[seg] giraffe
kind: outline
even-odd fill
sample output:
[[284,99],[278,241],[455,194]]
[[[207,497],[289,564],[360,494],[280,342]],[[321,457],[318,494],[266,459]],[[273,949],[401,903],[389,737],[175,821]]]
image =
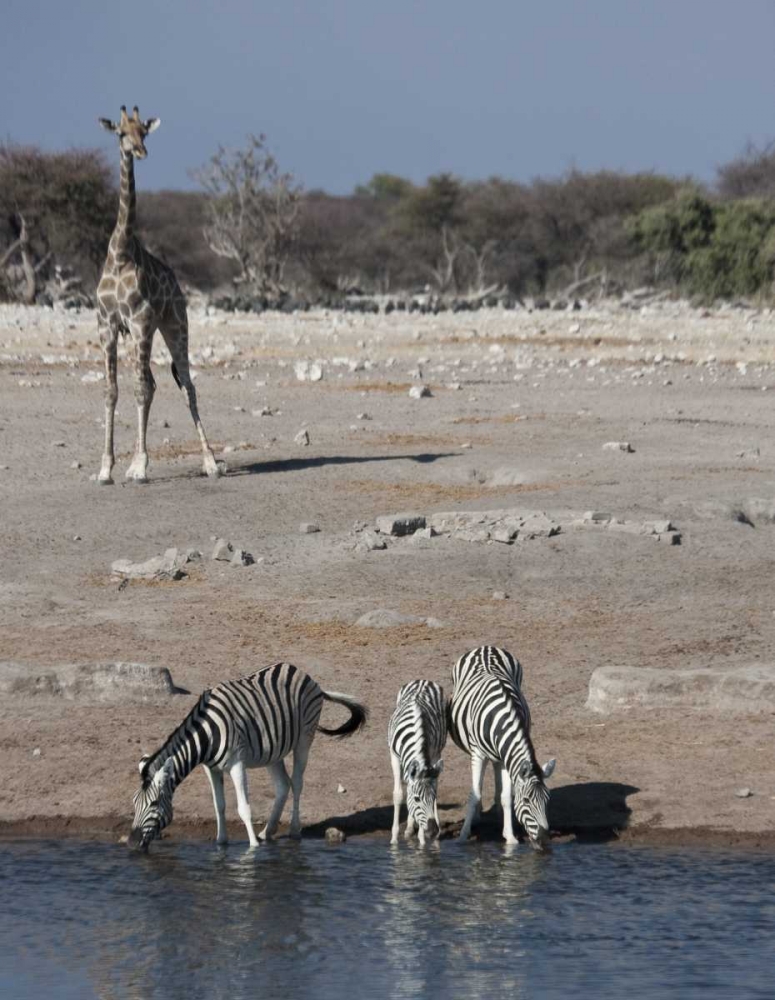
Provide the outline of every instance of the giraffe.
[[125,478],[139,482],[147,482],[146,429],[156,384],[149,365],[154,333],[159,330],[172,357],[172,374],[178,386],[183,389],[202,445],[204,474],[218,476],[220,471],[208,442],[198,413],[196,393],[189,372],[187,311],[185,297],[172,270],[146,250],[135,233],[136,203],[133,160],[146,158],[145,137],[161,125],[158,117],[141,121],[137,106],[130,119],[123,105],[118,124],[104,118],[97,119],[102,127],[118,136],[120,153],[120,192],[118,216],[97,290],[99,338],[104,352],[106,372],[105,412],[105,448],[97,482],[111,485],[114,462],[114,415],[118,396],[117,377],[117,343],[119,333],[129,337],[134,369],[134,388],[138,414],[138,433],[135,454]]

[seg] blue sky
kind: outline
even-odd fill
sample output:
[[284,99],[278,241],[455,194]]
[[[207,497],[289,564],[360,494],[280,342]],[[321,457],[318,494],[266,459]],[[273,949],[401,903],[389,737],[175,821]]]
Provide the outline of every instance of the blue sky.
[[446,169],[467,180],[497,175],[520,180],[577,169],[651,169],[712,179],[717,166],[738,154],[749,140],[759,144],[775,139],[775,0],[531,0],[429,0],[425,2],[353,0],[263,2],[178,0],[66,0],[4,0],[0,24],[0,137],[49,148],[99,146],[117,158],[112,139],[96,125],[97,116],[117,117],[120,104],[139,104],[142,117],[160,116],[163,127],[148,140],[149,159],[137,167],[142,189],[193,187],[188,170],[204,163],[220,143],[240,146],[249,132],[265,132],[283,168],[293,171],[305,186],[343,194],[378,171],[394,172],[418,181]]

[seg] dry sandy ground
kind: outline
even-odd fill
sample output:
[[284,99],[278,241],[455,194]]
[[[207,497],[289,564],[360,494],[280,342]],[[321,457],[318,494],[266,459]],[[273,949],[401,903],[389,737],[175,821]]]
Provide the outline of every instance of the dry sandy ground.
[[[552,816],[557,830],[628,826],[631,836],[688,836],[770,842],[775,806],[772,714],[730,717],[651,710],[603,718],[584,708],[590,673],[604,664],[673,668],[772,661],[775,656],[775,525],[734,521],[728,509],[753,498],[775,498],[775,319],[771,313],[729,308],[707,314],[668,304],[634,313],[614,306],[577,313],[482,312],[474,315],[361,317],[326,315],[235,317],[192,312],[192,348],[204,427],[231,470],[220,482],[202,479],[191,420],[160,355],[150,430],[150,484],[125,484],[135,422],[129,368],[121,364],[116,487],[100,488],[89,478],[100,466],[103,404],[93,316],[5,307],[0,313],[0,660],[42,664],[128,660],[163,665],[193,694],[145,704],[93,704],[62,700],[5,698],[0,705],[0,818],[4,834],[126,831],[140,753],[154,749],[187,711],[200,689],[284,658],[308,669],[323,686],[356,695],[372,709],[368,729],[343,743],[318,736],[308,768],[302,811],[308,825],[331,821],[367,832],[388,827],[391,780],[385,733],[397,690],[403,681],[425,675],[450,687],[452,661],[473,644],[501,643],[522,659],[539,758],[557,757]],[[670,517],[684,534],[680,547],[606,531],[579,531],[507,545],[442,538],[393,541],[385,551],[356,552],[354,528],[382,514],[507,507],[560,513],[602,510],[630,520]],[[172,546],[212,549],[211,536],[224,536],[263,560],[242,570],[207,560],[180,583],[118,585],[108,569],[116,558],[146,559]],[[212,836],[214,827],[206,777],[197,771],[176,793],[176,831]],[[445,821],[458,821],[468,792],[468,761],[450,744],[440,794]],[[361,628],[353,623],[375,607],[439,618],[443,627]],[[267,774],[252,775],[254,815],[264,818],[271,798]],[[321,360],[324,376],[320,382],[298,381],[293,366],[299,359]],[[419,366],[433,397],[409,399]],[[601,449],[610,440],[632,442],[633,455]],[[230,790],[227,806],[235,835],[244,840]],[[320,534],[299,534],[303,521],[318,522]],[[310,432],[308,448],[293,443],[302,426]]]

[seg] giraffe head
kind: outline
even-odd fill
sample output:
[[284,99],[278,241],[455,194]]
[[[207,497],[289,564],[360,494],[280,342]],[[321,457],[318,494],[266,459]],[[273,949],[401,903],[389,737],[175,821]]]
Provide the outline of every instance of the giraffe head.
[[160,119],[153,118],[142,121],[139,116],[138,106],[133,107],[133,113],[131,118],[127,115],[126,107],[122,105],[120,118],[117,124],[106,118],[99,118],[98,120],[102,128],[118,135],[121,151],[130,154],[139,159],[143,159],[148,155],[144,142],[145,137],[156,129],[160,124]]

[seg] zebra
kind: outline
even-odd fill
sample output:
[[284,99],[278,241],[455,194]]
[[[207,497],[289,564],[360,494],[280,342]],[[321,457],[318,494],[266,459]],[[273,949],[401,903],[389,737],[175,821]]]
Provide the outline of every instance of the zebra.
[[[346,737],[358,731],[366,723],[367,709],[348,695],[325,691],[306,673],[290,663],[278,662],[251,675],[225,682],[203,692],[192,710],[155,753],[142,758],[139,765],[141,786],[133,798],[135,814],[128,840],[129,847],[144,850],[173,819],[172,799],[175,789],[199,763],[203,765],[210,782],[217,822],[217,844],[227,844],[223,775],[228,771],[235,786],[239,815],[246,827],[251,847],[260,846],[252,824],[246,768],[268,767],[275,786],[275,802],[259,840],[269,840],[274,835],[291,787],[293,791],[291,837],[300,837],[299,803],[308,756],[316,730],[333,737]],[[344,705],[351,712],[350,719],[337,729],[328,729],[318,725],[324,700]],[[294,754],[292,777],[288,776],[283,760],[292,750]]]
[[517,843],[513,828],[513,809],[526,832],[532,846],[540,849],[548,846],[549,836],[547,809],[549,793],[544,781],[553,773],[556,762],[554,758],[542,767],[538,764],[530,736],[530,711],[521,690],[522,670],[518,660],[505,650],[494,646],[482,646],[469,651],[459,658],[453,669],[453,692],[448,711],[449,732],[457,746],[471,757],[472,773],[472,789],[460,838],[463,842],[470,836],[472,823],[481,811],[482,787],[487,761],[491,761],[494,769],[496,805],[499,798],[503,811],[503,836],[507,843]]
[[407,786],[407,801],[408,817],[405,835],[408,840],[417,826],[420,844],[424,846],[426,837],[433,839],[438,836],[440,828],[437,804],[437,782],[444,765],[441,758],[447,735],[446,702],[443,689],[433,681],[416,680],[402,686],[397,696],[396,707],[389,722],[388,737],[394,781],[394,816],[390,843],[398,843],[400,809],[403,798],[403,780]]

